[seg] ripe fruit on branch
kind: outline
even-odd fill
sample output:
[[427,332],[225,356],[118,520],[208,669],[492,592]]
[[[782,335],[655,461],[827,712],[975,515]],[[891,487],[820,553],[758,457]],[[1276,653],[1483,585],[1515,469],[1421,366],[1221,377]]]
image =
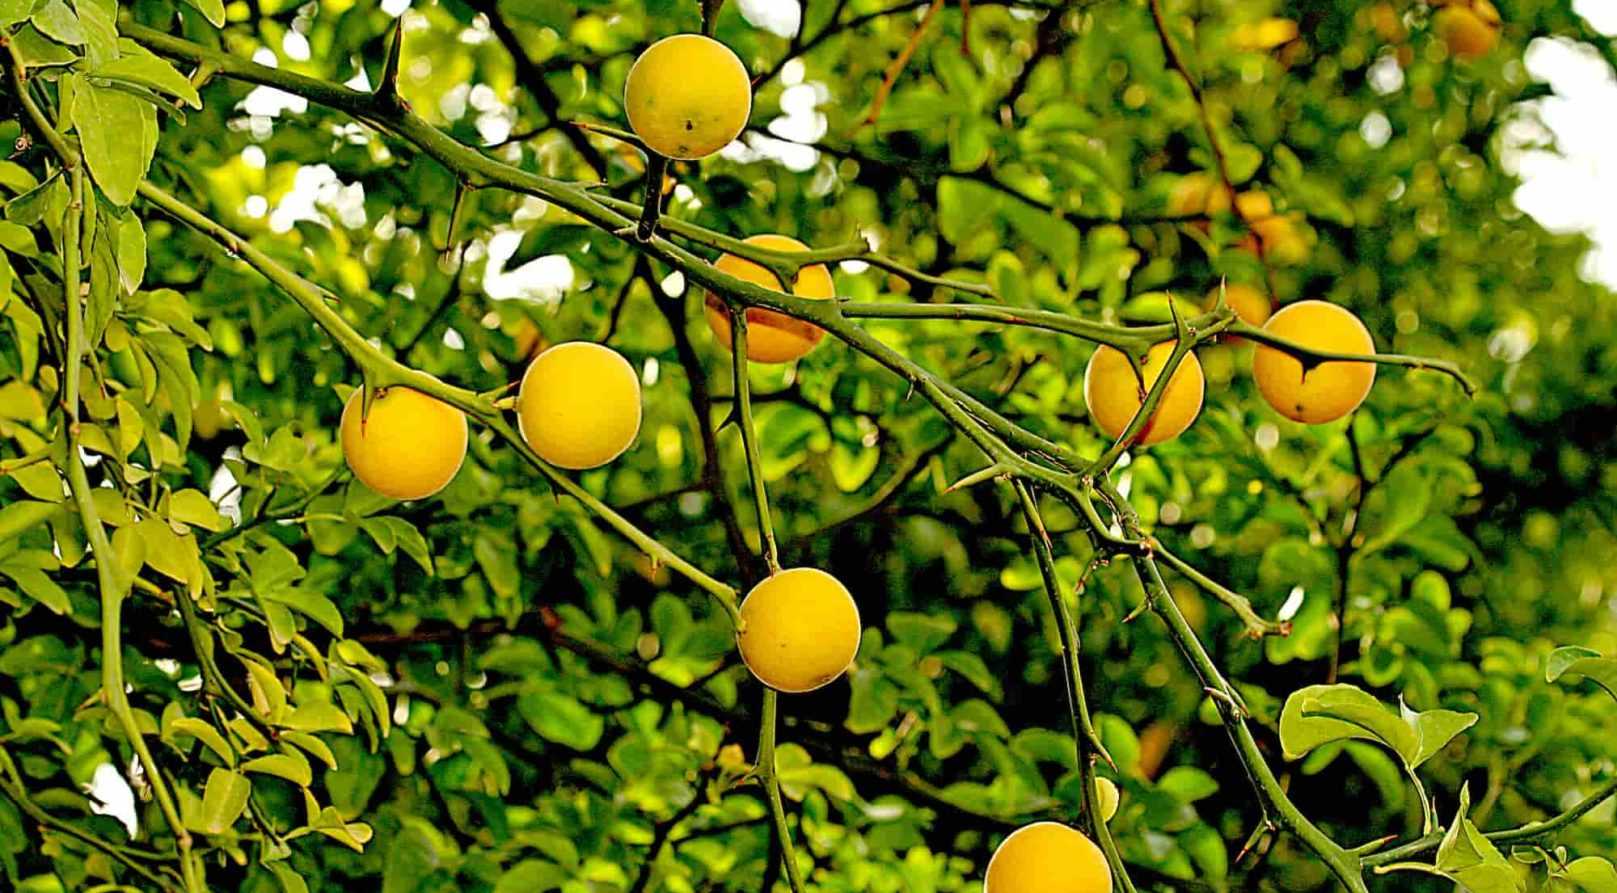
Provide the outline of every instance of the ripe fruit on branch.
[[[1253,374],[1261,395],[1276,411],[1293,420],[1313,425],[1333,421],[1355,410],[1368,395],[1376,375],[1373,362],[1328,361],[1306,368],[1296,357],[1261,343],[1253,355]],[[1287,305],[1274,315],[1264,327],[1267,333],[1311,349],[1330,353],[1374,354],[1376,347],[1369,331],[1353,313],[1336,305],[1315,299]]]
[[524,440],[546,462],[567,469],[589,469],[612,462],[630,446],[638,432],[641,419],[641,398],[639,378],[628,361],[612,349],[590,342],[575,341],[554,345],[534,359],[523,376],[517,400],[519,427]]
[[737,637],[739,649],[747,668],[765,685],[785,693],[807,692],[826,685],[842,674],[853,661],[860,643],[861,629],[857,605],[844,585],[829,574],[814,568],[795,568],[776,573],[753,588],[740,607],[742,627]]
[[1110,869],[1100,848],[1080,831],[1056,822],[1038,822],[1021,827],[1005,838],[990,859],[986,874],[985,893],[1110,893],[1112,886]]
[[[754,307],[747,309],[747,355],[751,361],[763,363],[786,363],[800,358],[815,349],[825,332],[818,327],[774,310]],[[774,291],[785,291],[775,273],[758,263],[726,253],[715,262],[715,267],[725,273]],[[790,293],[802,298],[829,299],[835,297],[835,286],[829,270],[822,263],[800,267]],[[721,347],[728,348],[731,342],[730,312],[720,297],[710,292],[706,295],[705,316]],[[791,237],[773,234],[761,234],[744,239],[745,244],[774,251],[797,252],[808,250],[808,246]]]
[[[1143,404],[1143,396],[1155,384],[1173,351],[1173,342],[1163,342],[1151,347],[1142,366],[1144,388],[1125,355],[1114,347],[1102,345],[1092,356],[1086,368],[1084,382],[1085,402],[1097,426],[1113,440],[1120,436]],[[1194,353],[1189,353],[1179,364],[1151,417],[1140,430],[1132,445],[1143,446],[1163,442],[1184,432],[1195,419],[1202,406],[1205,382],[1200,363]]]
[[449,483],[461,467],[467,449],[468,425],[463,412],[437,399],[403,386],[382,390],[372,397],[367,415],[362,408],[363,388],[356,389],[345,404],[340,423],[340,439],[346,463],[360,481],[379,493],[397,500],[421,499],[433,495]]
[[653,150],[672,159],[697,160],[718,151],[735,139],[745,127],[750,113],[752,92],[748,71],[733,51],[720,42],[699,34],[680,34],[661,39],[646,49],[631,67],[625,87],[625,105],[631,129]]
[[1463,59],[1474,59],[1489,54],[1498,43],[1502,22],[1499,12],[1489,0],[1451,0],[1434,14],[1432,21],[1435,31],[1444,41],[1453,55]]

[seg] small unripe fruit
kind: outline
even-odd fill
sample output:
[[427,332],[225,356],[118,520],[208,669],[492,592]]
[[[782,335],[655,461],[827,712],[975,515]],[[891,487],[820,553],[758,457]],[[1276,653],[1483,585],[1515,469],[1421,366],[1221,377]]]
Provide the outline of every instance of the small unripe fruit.
[[1097,806],[1102,822],[1108,822],[1115,816],[1120,804],[1120,792],[1116,784],[1109,779],[1102,777],[1096,777],[1097,797],[1098,801]]
[[776,573],[753,588],[740,607],[742,627],[737,637],[739,650],[748,669],[765,685],[785,693],[801,693],[822,687],[844,673],[858,652],[861,630],[857,606],[847,589],[833,576],[814,568],[795,568]]
[[[747,356],[751,361],[763,363],[785,363],[804,357],[817,346],[825,333],[817,326],[773,310],[752,307],[747,309]],[[715,263],[715,267],[724,273],[774,291],[784,291],[779,278],[765,266],[734,255],[724,254]],[[800,267],[790,292],[798,297],[829,300],[835,296],[835,286],[829,270],[822,263]],[[721,298],[709,292],[705,301],[705,316],[721,348],[728,349],[732,342],[730,313]],[[808,250],[807,246],[795,239],[783,235],[763,234],[744,239],[746,244],[780,252],[799,252]]]
[[[1152,346],[1143,364],[1143,387],[1125,355],[1117,349],[1103,345],[1093,354],[1086,368],[1084,382],[1085,400],[1092,418],[1100,429],[1114,440],[1122,434],[1143,403],[1143,395],[1155,384],[1173,351],[1171,341]],[[1205,382],[1200,363],[1193,352],[1181,361],[1153,413],[1131,445],[1144,446],[1162,442],[1180,435],[1194,421],[1202,406]]]
[[631,445],[638,432],[641,419],[640,382],[632,366],[619,353],[596,343],[577,341],[555,345],[538,355],[524,373],[517,400],[519,427],[524,440],[546,462],[564,468],[577,470],[597,467],[613,461]]
[[423,499],[436,493],[452,480],[463,463],[468,441],[468,424],[462,411],[410,388],[392,387],[373,395],[367,415],[362,408],[363,388],[355,390],[344,407],[340,424],[340,438],[345,460],[356,477],[372,490],[397,500]]
[[[1354,411],[1369,394],[1376,374],[1374,362],[1327,361],[1306,369],[1299,359],[1276,348],[1259,344],[1253,355],[1253,375],[1261,395],[1277,412],[1295,421],[1318,425],[1338,419]],[[1308,348],[1324,352],[1368,355],[1376,353],[1371,333],[1356,316],[1344,308],[1323,301],[1311,300],[1290,304],[1274,315],[1264,327],[1266,332]]]
[[644,51],[630,69],[625,88],[625,105],[631,129],[655,152],[673,159],[694,160],[713,154],[737,138],[746,125],[750,113],[752,94],[750,78],[741,60],[726,45],[700,34],[679,34],[659,40]]
[[1037,822],[1018,829],[1005,838],[991,858],[987,869],[984,893],[1112,893],[1112,881],[1110,869],[1100,848],[1080,831],[1056,822]]

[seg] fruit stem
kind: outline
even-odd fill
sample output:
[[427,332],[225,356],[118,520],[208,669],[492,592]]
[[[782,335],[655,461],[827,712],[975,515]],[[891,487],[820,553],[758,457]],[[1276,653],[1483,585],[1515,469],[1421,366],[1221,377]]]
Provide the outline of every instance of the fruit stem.
[[774,824],[774,832],[779,843],[790,887],[794,893],[805,893],[781,793],[775,755],[778,692],[766,687],[763,697],[757,768],[757,774],[764,785],[768,804]]

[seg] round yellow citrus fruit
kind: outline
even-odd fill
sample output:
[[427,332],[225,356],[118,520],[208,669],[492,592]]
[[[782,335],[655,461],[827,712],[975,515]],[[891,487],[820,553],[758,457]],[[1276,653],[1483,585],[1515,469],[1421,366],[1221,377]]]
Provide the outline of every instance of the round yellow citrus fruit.
[[[1235,313],[1238,319],[1254,326],[1263,326],[1271,314],[1271,303],[1267,295],[1257,288],[1245,283],[1229,283],[1224,286],[1224,301]],[[1206,295],[1205,304],[1209,309],[1217,305],[1220,290],[1216,287]]]
[[[1306,369],[1298,359],[1278,349],[1260,344],[1254,353],[1253,372],[1260,394],[1277,412],[1296,421],[1317,425],[1340,418],[1355,410],[1368,395],[1376,375],[1373,362],[1328,361]],[[1302,346],[1324,352],[1373,355],[1375,348],[1371,333],[1353,313],[1336,305],[1315,299],[1290,304],[1271,317],[1264,331]]]
[[742,627],[737,637],[742,658],[753,675],[766,685],[783,693],[808,692],[830,683],[848,669],[858,650],[861,632],[858,608],[848,590],[833,576],[814,568],[795,568],[776,573],[753,588],[740,607]]
[[362,408],[363,388],[355,390],[344,407],[340,424],[340,437],[345,459],[355,476],[372,490],[399,501],[425,498],[439,491],[451,481],[462,465],[468,442],[468,424],[462,411],[410,388],[394,387],[379,391],[371,400],[367,415]]
[[724,148],[742,132],[750,114],[752,95],[750,76],[740,59],[726,45],[700,34],[679,34],[659,40],[644,51],[629,70],[625,90],[625,105],[632,130],[653,150],[669,158],[691,160],[702,158]]
[[[1120,350],[1103,345],[1093,354],[1086,368],[1084,382],[1085,399],[1091,415],[1101,430],[1114,439],[1121,435],[1142,405],[1144,393],[1157,381],[1173,350],[1172,342],[1163,342],[1150,348],[1143,366],[1144,386],[1131,367],[1126,356]],[[1177,436],[1190,426],[1202,407],[1205,382],[1200,363],[1192,352],[1180,363],[1152,415],[1131,445],[1144,446],[1162,442]]]
[[1021,827],[1005,838],[989,861],[986,874],[985,893],[1112,893],[1111,873],[1101,849],[1080,831],[1056,822],[1038,822]]
[[1098,795],[1098,809],[1102,822],[1108,822],[1115,816],[1120,804],[1120,792],[1116,784],[1109,779],[1102,777],[1097,777],[1096,784]]
[[523,376],[517,400],[519,425],[523,438],[540,457],[552,465],[575,470],[599,467],[617,458],[631,445],[639,430],[641,418],[640,382],[631,364],[618,353],[600,344],[578,341],[554,345],[535,358]]
[[1432,20],[1435,30],[1456,57],[1467,59],[1474,59],[1489,54],[1497,44],[1500,34],[1500,19],[1497,11],[1488,0],[1476,0],[1470,5],[1455,3],[1444,7],[1436,12]]
[[[817,347],[825,332],[817,326],[773,310],[754,307],[747,309],[747,355],[751,361],[763,363],[785,363],[801,358]],[[715,263],[715,267],[725,273],[774,291],[783,291],[779,278],[765,266],[734,255],[724,254]],[[829,270],[822,263],[800,267],[791,293],[801,298],[830,299],[835,296],[835,287]],[[718,296],[709,291],[705,303],[705,316],[721,347],[729,348],[732,336],[729,310]],[[782,252],[807,251],[808,247],[795,239],[783,235],[763,234],[744,239],[745,244]]]

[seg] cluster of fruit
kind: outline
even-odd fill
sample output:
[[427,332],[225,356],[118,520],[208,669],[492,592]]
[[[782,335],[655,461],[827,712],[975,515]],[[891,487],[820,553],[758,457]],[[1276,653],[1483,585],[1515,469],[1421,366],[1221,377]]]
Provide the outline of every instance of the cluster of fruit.
[[[1271,407],[1291,420],[1309,424],[1322,424],[1339,419],[1356,409],[1369,394],[1375,377],[1375,365],[1369,361],[1305,362],[1292,353],[1261,343],[1253,351],[1252,372],[1260,394]],[[1292,303],[1270,317],[1268,298],[1249,285],[1229,285],[1225,299],[1241,319],[1282,340],[1318,355],[1372,355],[1376,351],[1370,332],[1352,312],[1326,301],[1308,300]],[[1100,346],[1092,356],[1085,370],[1084,395],[1090,413],[1099,428],[1114,439],[1121,436],[1143,405],[1146,392],[1156,384],[1174,351],[1173,341],[1151,346],[1137,374],[1126,356],[1114,347]],[[1194,353],[1189,353],[1179,362],[1152,413],[1133,438],[1132,445],[1145,446],[1169,440],[1184,432],[1200,413],[1205,387],[1202,369]]]
[[[523,375],[515,404],[522,437],[540,460],[576,471],[605,465],[624,453],[638,433],[641,417],[640,383],[634,369],[623,356],[600,344],[567,341],[540,352]],[[649,149],[672,159],[694,160],[715,153],[740,135],[751,109],[751,86],[745,67],[729,48],[706,36],[687,34],[666,38],[647,48],[628,73],[625,99],[630,125]],[[812,691],[843,675],[857,654],[861,630],[858,607],[844,584],[817,568],[779,570],[752,589],[742,603],[738,647],[747,667],[764,685],[788,693]],[[402,500],[426,498],[446,486],[462,465],[468,442],[467,420],[460,410],[410,388],[396,387],[350,397],[342,417],[341,438],[345,459],[357,478],[383,495]],[[987,869],[987,893],[1047,892],[1050,876],[1070,877],[1072,893],[1110,890],[1110,872],[1101,850],[1084,835],[1059,823],[1041,822],[1017,830],[999,846]],[[1330,362],[1307,368],[1290,354],[1260,344],[1254,357],[1254,373],[1265,400],[1288,418],[1315,423],[1340,418],[1364,400],[1375,374],[1369,363]],[[1098,426],[1115,439],[1128,426],[1174,350],[1170,342],[1151,347],[1140,379],[1128,358],[1111,346],[1098,348],[1085,371],[1085,399]],[[1315,300],[1290,305],[1266,321],[1265,331],[1315,350],[1360,355],[1375,350],[1367,329],[1347,310]],[[747,308],[747,360],[764,363],[788,363],[809,354],[825,334],[812,324],[766,308]],[[1205,382],[1194,353],[1185,356],[1134,443],[1141,446],[1170,439],[1188,428],[1200,410]],[[1263,193],[1244,193],[1235,202],[1257,241],[1252,250],[1285,250],[1294,238],[1290,218],[1277,216]],[[787,285],[760,263],[727,253],[714,263],[719,271],[771,290],[784,291]],[[836,295],[832,276],[824,264],[801,266],[789,289],[799,297],[828,300]],[[1229,192],[1220,185],[1192,179],[1180,203],[1200,213],[1217,213],[1228,206]],[[1227,298],[1245,320],[1264,325],[1270,305],[1256,290],[1231,288]],[[721,344],[731,343],[732,312],[721,296],[706,295],[705,318]],[[801,252],[807,246],[784,235],[755,235],[744,243],[771,252]],[[1099,814],[1108,819],[1117,806],[1118,791],[1111,781],[1099,779]]]

